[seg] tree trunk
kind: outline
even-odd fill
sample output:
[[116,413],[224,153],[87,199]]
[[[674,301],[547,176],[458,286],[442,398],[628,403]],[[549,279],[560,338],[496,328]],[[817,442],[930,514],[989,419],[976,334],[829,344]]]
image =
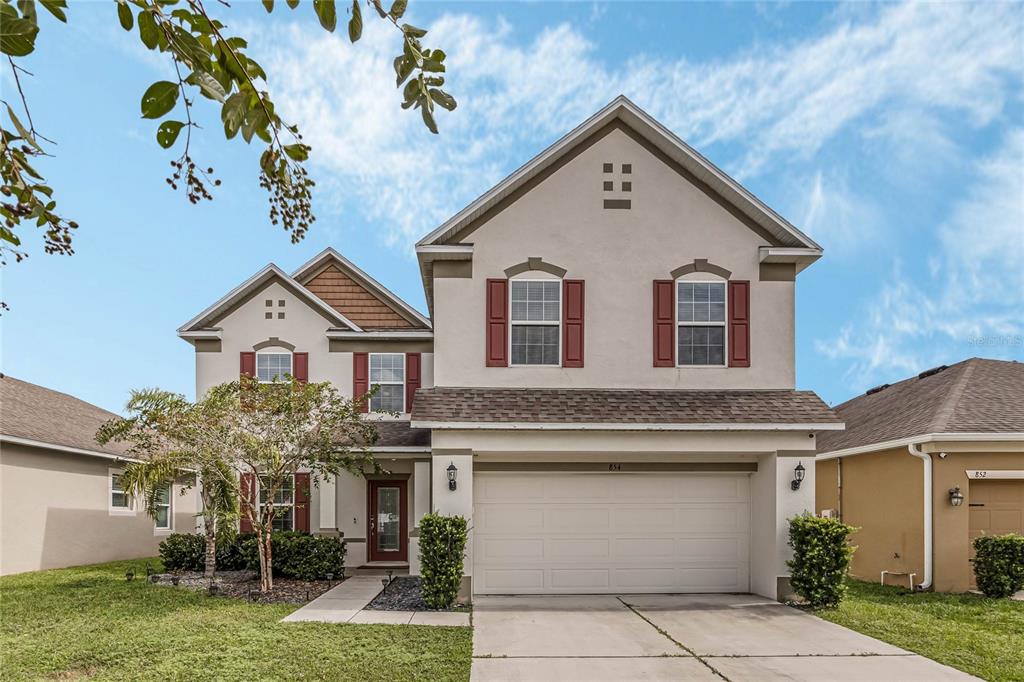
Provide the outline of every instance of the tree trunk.
[[260,586],[261,592],[267,592],[271,591],[273,587],[272,574],[272,549],[270,533],[268,529],[261,527],[258,531],[258,545],[259,549],[261,577]]
[[209,578],[213,578],[216,570],[216,536],[217,532],[216,523],[216,517],[212,514],[208,513],[204,518],[205,536],[205,554],[204,577]]

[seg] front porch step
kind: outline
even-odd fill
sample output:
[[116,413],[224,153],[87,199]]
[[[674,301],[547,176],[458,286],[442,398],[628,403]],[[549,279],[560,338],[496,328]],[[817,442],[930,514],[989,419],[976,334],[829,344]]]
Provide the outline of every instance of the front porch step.
[[408,562],[369,562],[354,569],[354,575],[376,575],[385,576],[389,570],[393,577],[409,575],[409,566]]

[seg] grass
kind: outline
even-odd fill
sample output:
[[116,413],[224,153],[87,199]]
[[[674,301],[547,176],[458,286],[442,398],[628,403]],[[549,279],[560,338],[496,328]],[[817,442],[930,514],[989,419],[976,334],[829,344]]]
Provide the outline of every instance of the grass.
[[911,593],[904,589],[851,580],[847,597],[837,609],[819,611],[817,615],[825,619],[914,652],[987,680],[998,681],[1024,681],[1024,602],[989,599],[972,594]]
[[[228,680],[312,679],[325,680],[468,680],[471,660],[471,632],[469,628],[380,625],[346,625],[277,622],[297,607],[289,605],[262,605],[185,590],[148,584],[145,580],[145,559],[0,577],[0,680],[44,679],[147,680],[205,679]],[[126,582],[125,571],[131,566],[141,578]]]

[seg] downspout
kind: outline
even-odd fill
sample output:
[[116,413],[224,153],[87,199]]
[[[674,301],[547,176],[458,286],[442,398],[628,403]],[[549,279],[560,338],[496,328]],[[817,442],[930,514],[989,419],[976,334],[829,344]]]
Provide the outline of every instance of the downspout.
[[907,446],[910,454],[922,460],[924,465],[923,481],[924,485],[924,576],[922,582],[916,586],[918,590],[927,590],[932,586],[933,564],[933,479],[932,460],[930,454],[924,453],[919,449],[919,444],[911,443]]

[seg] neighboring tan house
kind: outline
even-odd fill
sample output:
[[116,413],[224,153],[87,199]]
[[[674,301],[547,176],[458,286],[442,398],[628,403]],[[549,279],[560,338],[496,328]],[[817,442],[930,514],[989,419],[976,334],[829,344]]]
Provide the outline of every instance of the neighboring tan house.
[[[345,477],[312,490],[306,505],[286,495],[282,506],[295,505],[289,524],[316,532],[342,532],[349,541],[349,565],[392,563],[417,571],[417,521],[429,510],[466,516],[471,530],[465,565],[465,593],[752,592],[774,598],[786,589],[787,518],[814,508],[813,462],[816,432],[843,428],[837,416],[812,392],[794,390],[794,302],[796,274],[821,256],[821,248],[624,97],[619,97],[423,239],[416,247],[431,320],[422,317],[337,253],[328,250],[290,276],[270,265],[178,331],[196,347],[197,392],[246,372],[268,380],[285,370],[311,381],[329,380],[351,395],[382,385],[370,408],[401,412],[401,419],[387,421],[376,453],[391,476]],[[793,479],[806,468],[806,480],[794,489]]]
[[848,427],[846,431],[823,434],[818,440],[816,499],[818,513],[834,515],[858,529],[851,539],[856,548],[850,574],[871,581],[886,579],[886,583],[909,586],[912,573],[915,587],[960,593],[973,587],[972,540],[982,534],[1024,533],[1024,363],[974,358],[949,366],[941,366],[895,384],[879,386],[835,408]]
[[101,424],[117,415],[66,394],[0,374],[0,575],[124,559],[157,556],[160,539],[173,532],[193,532],[196,525],[197,497],[193,490],[183,495],[181,482],[169,482],[156,518],[149,517],[120,489],[119,474],[126,460],[123,446],[98,444],[93,437]]

